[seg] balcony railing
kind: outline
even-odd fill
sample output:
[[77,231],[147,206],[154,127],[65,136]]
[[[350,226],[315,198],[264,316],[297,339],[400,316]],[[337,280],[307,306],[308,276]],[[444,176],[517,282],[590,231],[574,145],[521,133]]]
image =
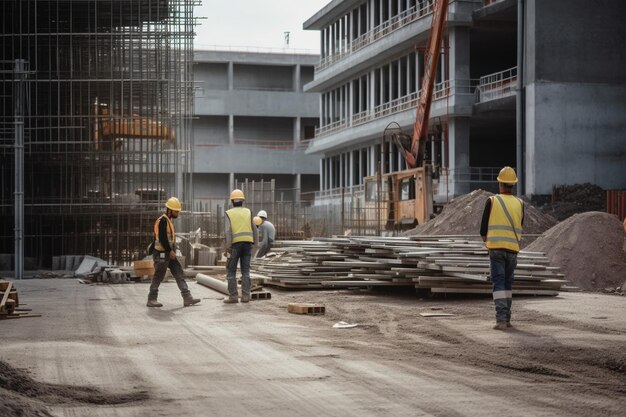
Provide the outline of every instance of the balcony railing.
[[353,40],[345,47],[321,59],[319,63],[315,66],[315,72],[319,72],[340,61],[348,55],[352,54],[360,50],[382,38],[415,21],[433,12],[433,0],[429,0],[422,7],[418,9],[414,6],[397,15],[377,26]]
[[[372,110],[366,110],[352,115],[349,126],[346,120],[335,122],[316,129],[316,138],[325,136],[345,129],[349,127],[353,127],[397,113],[407,110],[417,108],[420,92],[415,92],[377,106]],[[467,80],[452,80],[439,83],[435,85],[433,96],[434,101],[446,98],[452,95],[473,95],[480,80],[475,79]]]
[[[308,147],[308,141],[301,141],[297,143],[292,140],[276,140],[254,139],[247,139],[235,138],[232,146],[241,147],[257,148],[276,150],[301,150]],[[228,147],[232,144],[228,143],[202,144],[196,144],[197,147]]]
[[497,73],[487,75],[480,78],[479,84],[475,92],[475,103],[483,103],[488,101],[510,96],[514,95],[517,85],[517,67],[513,67]]

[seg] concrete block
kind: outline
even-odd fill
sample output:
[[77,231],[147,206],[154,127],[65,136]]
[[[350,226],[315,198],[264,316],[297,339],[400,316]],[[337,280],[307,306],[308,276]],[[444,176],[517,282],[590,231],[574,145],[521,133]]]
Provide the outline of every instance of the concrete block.
[[13,255],[11,254],[0,254],[0,270],[12,270],[13,266],[12,263]]
[[60,257],[58,256],[53,256],[52,259],[51,269],[54,270],[59,270],[60,268]]

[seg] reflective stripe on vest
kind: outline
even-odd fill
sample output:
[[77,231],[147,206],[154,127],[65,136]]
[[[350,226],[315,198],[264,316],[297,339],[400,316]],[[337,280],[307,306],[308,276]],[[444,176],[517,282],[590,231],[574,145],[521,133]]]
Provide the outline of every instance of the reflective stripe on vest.
[[174,225],[170,218],[164,214],[155,221],[154,226],[155,244],[154,246],[155,250],[162,252],[166,250],[165,249],[159,240],[159,226],[160,220],[164,217],[167,222],[167,235],[171,250],[174,250],[175,244],[175,232]]
[[503,194],[499,194],[491,198],[491,210],[489,218],[486,247],[490,249],[504,249],[516,252],[520,252],[519,240],[521,240],[523,207],[523,202],[514,196]]
[[231,225],[232,243],[245,242],[254,242],[251,220],[252,217],[249,209],[242,207],[236,207],[225,211],[228,217]]

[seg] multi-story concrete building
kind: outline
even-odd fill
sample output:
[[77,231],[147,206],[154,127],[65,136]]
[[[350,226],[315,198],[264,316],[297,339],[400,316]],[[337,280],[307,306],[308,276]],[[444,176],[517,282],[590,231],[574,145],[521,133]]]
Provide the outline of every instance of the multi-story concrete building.
[[[276,188],[306,192],[318,190],[318,184],[319,155],[305,155],[304,141],[314,136],[315,129],[319,124],[319,93],[304,93],[303,86],[313,79],[314,64],[319,61],[319,55],[295,53],[216,51],[195,51],[194,75],[197,84],[195,104],[193,167],[193,186],[196,199],[222,197],[229,194],[236,180],[275,180]],[[293,198],[297,199],[301,196],[295,191]]]
[[[607,189],[626,187],[626,140],[623,133],[626,122],[626,51],[620,44],[626,37],[626,27],[622,21],[624,5],[620,0],[587,1],[581,0],[450,0],[443,52],[436,77],[435,92],[430,118],[431,134],[426,153],[429,162],[438,167],[439,179],[435,184],[436,199],[442,200],[478,188],[494,188],[495,173],[504,165],[517,166],[516,154],[520,151],[524,194],[549,194],[553,185],[590,182]],[[407,133],[412,132],[423,74],[423,49],[427,44],[432,18],[432,0],[334,0],[304,23],[304,29],[320,30],[321,59],[315,68],[314,80],[305,86],[305,91],[321,93],[321,124],[306,153],[322,155],[320,166],[322,196],[332,194],[333,189],[362,186],[364,176],[376,174],[381,157],[381,139],[386,126],[395,121]],[[382,158],[387,173],[406,167],[394,144]],[[523,74],[521,92],[517,98],[518,74]],[[518,37],[523,43],[521,59],[518,55]],[[522,19],[518,19],[518,4],[522,4]],[[518,72],[518,61],[523,64],[523,70]]]

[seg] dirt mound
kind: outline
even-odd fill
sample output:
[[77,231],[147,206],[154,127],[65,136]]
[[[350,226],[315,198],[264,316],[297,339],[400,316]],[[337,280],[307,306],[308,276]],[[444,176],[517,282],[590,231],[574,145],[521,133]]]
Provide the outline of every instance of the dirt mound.
[[624,235],[623,226],[616,216],[601,212],[588,212],[574,215],[547,231],[539,238],[527,247],[526,250],[533,251],[545,252],[550,260],[552,265],[560,267],[571,284],[586,290],[603,290],[608,287],[617,287],[622,285],[626,276],[626,254],[623,249],[624,241]]
[[51,416],[45,408],[45,404],[57,404],[82,403],[104,405],[115,405],[144,400],[148,398],[147,393],[143,391],[121,394],[110,394],[91,387],[52,384],[38,382],[33,379],[25,372],[15,368],[0,360],[0,397],[8,399],[0,402],[0,416],[22,416],[26,417],[45,416]]
[[553,188],[552,199],[552,203],[540,208],[543,212],[551,215],[560,221],[564,220],[574,214],[591,211],[606,211],[606,192],[600,187],[589,183],[581,184],[556,186]]
[[[427,235],[479,235],[479,231],[486,200],[494,194],[483,190],[476,190],[468,194],[460,196],[450,201],[439,215],[433,219],[405,233],[409,236],[422,234]],[[523,234],[540,234],[552,227],[557,223],[556,219],[543,213],[526,200],[525,205],[525,214],[523,230]],[[522,239],[523,246],[526,239]]]

